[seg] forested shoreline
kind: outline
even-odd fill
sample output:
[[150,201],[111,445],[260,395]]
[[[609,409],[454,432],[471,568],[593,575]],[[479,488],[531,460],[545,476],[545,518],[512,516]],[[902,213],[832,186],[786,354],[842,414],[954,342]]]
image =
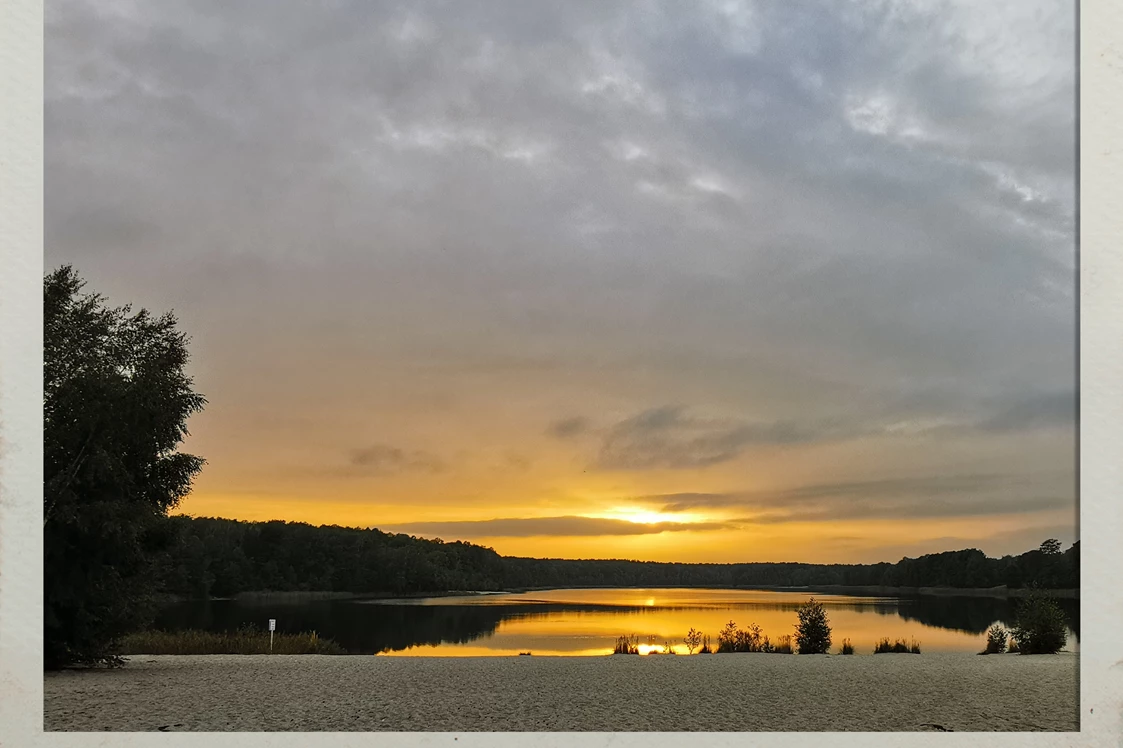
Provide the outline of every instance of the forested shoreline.
[[158,569],[163,594],[191,598],[226,597],[255,592],[326,592],[398,595],[467,591],[499,591],[538,588],[589,587],[837,587],[882,589],[955,588],[969,590],[993,588],[1073,590],[1079,587],[1079,542],[1063,552],[1055,541],[1016,556],[993,558],[973,548],[873,564],[742,563],[672,563],[619,560],[577,560],[506,557],[489,548],[461,541],[445,542],[367,529],[278,521],[250,522],[216,518],[193,518],[181,515],[167,518],[175,540],[159,560]]

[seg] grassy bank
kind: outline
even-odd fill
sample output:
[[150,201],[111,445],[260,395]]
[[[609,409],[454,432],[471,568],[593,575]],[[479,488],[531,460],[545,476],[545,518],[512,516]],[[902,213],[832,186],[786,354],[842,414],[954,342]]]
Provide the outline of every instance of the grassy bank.
[[155,655],[268,654],[312,654],[335,655],[348,653],[333,640],[320,637],[314,632],[292,633],[274,633],[271,650],[269,632],[244,629],[232,632],[212,632],[193,630],[170,632],[156,630],[130,634],[119,641],[118,653],[122,655],[150,654]]

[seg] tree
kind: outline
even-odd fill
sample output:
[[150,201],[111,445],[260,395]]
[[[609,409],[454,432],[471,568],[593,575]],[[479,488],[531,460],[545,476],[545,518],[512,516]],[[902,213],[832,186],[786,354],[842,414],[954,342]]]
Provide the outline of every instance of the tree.
[[1052,654],[1060,651],[1067,643],[1067,628],[1064,613],[1056,601],[1035,590],[1017,606],[1016,624],[1010,632],[1020,654]]
[[799,622],[796,627],[796,638],[800,654],[820,654],[829,652],[831,644],[831,630],[824,606],[810,597],[808,602],[801,606],[797,611]]
[[1061,553],[1061,542],[1057,539],[1051,538],[1042,542],[1039,548],[1040,552],[1045,555],[1055,555]]
[[693,654],[694,650],[698,648],[702,641],[702,634],[693,628],[691,628],[683,641],[688,650],[688,654]]
[[187,435],[186,420],[206,403],[183,371],[188,359],[186,336],[176,329],[176,319],[169,313],[156,318],[143,309],[133,314],[131,307],[109,308],[101,295],[82,293],[84,283],[70,266],[64,266],[44,277],[44,655],[48,669],[79,663],[119,663],[110,650],[116,638],[146,621],[155,584],[154,556],[170,544],[172,528],[165,515],[186,495],[204,460],[175,450]]

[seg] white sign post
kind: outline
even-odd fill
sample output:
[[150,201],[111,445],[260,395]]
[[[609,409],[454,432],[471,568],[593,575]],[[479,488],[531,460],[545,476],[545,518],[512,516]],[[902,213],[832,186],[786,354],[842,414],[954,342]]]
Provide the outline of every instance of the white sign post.
[[268,627],[270,634],[270,652],[272,652],[273,646],[273,639],[276,623],[276,619],[269,619],[268,623]]

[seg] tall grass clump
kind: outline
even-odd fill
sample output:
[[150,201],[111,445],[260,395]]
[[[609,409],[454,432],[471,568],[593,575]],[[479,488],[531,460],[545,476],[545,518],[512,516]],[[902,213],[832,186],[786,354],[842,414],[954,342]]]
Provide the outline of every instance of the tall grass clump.
[[1026,598],[1021,601],[1016,611],[1016,623],[1010,633],[1017,644],[1017,651],[1021,654],[1053,654],[1060,651],[1067,642],[1067,627],[1063,611],[1055,601],[1035,590]]
[[1000,624],[994,624],[986,631],[986,645],[983,651],[979,653],[983,655],[992,654],[1001,654],[1005,652],[1007,647],[1008,633]]
[[903,639],[897,639],[891,642],[889,638],[885,637],[875,644],[874,654],[885,653],[910,653],[921,654],[920,643],[913,638],[909,643]]
[[845,638],[842,642],[839,652],[840,655],[853,655],[855,650],[853,646],[848,638]]
[[777,640],[776,644],[772,646],[770,651],[774,653],[785,654],[793,654],[794,650],[792,644],[792,635],[781,635]]
[[275,633],[271,651],[269,633],[250,628],[243,628],[233,632],[214,632],[194,630],[171,632],[159,630],[150,630],[127,635],[118,642],[119,653],[123,655],[149,654],[154,655],[269,654],[289,655],[294,654],[318,654],[329,655],[346,654],[345,650],[331,639],[319,637],[316,632],[290,633]]
[[638,647],[639,641],[638,636],[634,635],[630,636],[621,636],[617,638],[614,648],[613,654],[631,654],[638,655],[639,651]]
[[823,654],[829,651],[831,644],[831,630],[824,606],[820,603],[811,598],[796,611],[799,621],[796,627],[796,639],[800,654]]
[[714,650],[710,646],[710,637],[706,634],[702,639],[702,644],[698,654],[711,654]]

